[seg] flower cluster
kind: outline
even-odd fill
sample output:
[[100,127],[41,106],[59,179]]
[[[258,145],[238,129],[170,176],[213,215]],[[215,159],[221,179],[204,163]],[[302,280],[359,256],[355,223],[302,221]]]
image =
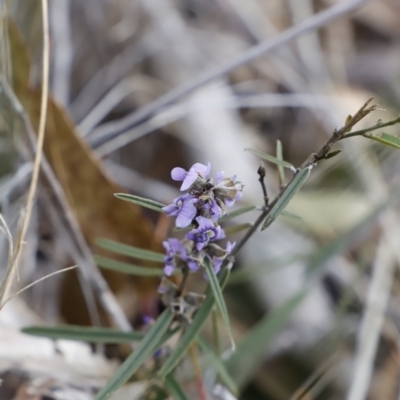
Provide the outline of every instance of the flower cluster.
[[196,162],[188,171],[178,167],[173,169],[171,173],[172,179],[182,182],[180,190],[186,193],[173,200],[172,204],[163,208],[164,212],[170,216],[176,216],[176,228],[192,228],[182,241],[172,238],[163,243],[166,251],[164,272],[169,277],[176,268],[182,269],[187,268],[196,272],[202,264],[205,257],[209,258],[212,262],[216,273],[218,273],[223,261],[232,250],[235,244],[228,243],[225,250],[213,242],[226,237],[223,229],[219,226],[218,221],[227,211],[227,207],[231,207],[235,201],[242,197],[242,184],[236,180],[236,176],[230,177],[225,177],[223,172],[218,173],[214,183],[212,179],[208,178],[211,168],[210,162],[205,165]]

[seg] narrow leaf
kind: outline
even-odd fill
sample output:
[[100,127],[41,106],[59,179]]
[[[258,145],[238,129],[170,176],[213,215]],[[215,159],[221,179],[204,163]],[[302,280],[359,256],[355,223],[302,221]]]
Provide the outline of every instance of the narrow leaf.
[[310,175],[311,167],[307,167],[299,171],[292,180],[286,187],[284,191],[276,203],[271,209],[266,218],[262,226],[261,230],[264,230],[272,224],[275,220],[283,211],[292,199],[297,193],[308,177]]
[[116,253],[128,256],[133,258],[163,263],[165,255],[161,253],[135,247],[107,239],[97,239],[96,242],[97,245],[102,248]]
[[234,211],[225,215],[221,218],[218,220],[221,222],[227,221],[249,212],[254,210],[255,208],[256,210],[256,206],[247,206]]
[[159,317],[136,348],[124,362],[113,376],[95,397],[95,400],[101,400],[106,399],[116,390],[129,380],[131,376],[135,373],[144,362],[156,349],[160,342],[160,340],[167,331],[174,318],[174,313],[171,308],[167,308]]
[[162,208],[166,206],[165,205],[156,201],[149,199],[133,195],[120,193],[116,193],[113,195],[119,199],[134,203],[146,208],[148,208],[159,212],[163,212]]
[[270,343],[279,332],[291,314],[307,295],[307,291],[301,291],[300,293],[292,297],[261,320],[257,324],[237,347],[236,351],[229,360],[225,362],[227,368],[236,383],[240,387],[244,387],[251,378],[254,372],[258,370],[263,360],[265,352],[266,345]]
[[57,327],[35,326],[27,327],[22,329],[22,332],[35,336],[45,337],[55,339],[63,339],[101,343],[126,343],[128,342],[142,340],[144,336],[144,334],[140,332],[124,332],[109,328],[87,327],[72,325],[62,325]]
[[298,220],[304,220],[301,217],[295,214],[291,213],[287,211],[283,211],[281,214],[282,216],[286,216],[286,217]]
[[[96,264],[102,268],[115,271],[132,275],[140,276],[153,277],[161,277],[165,274],[162,268],[155,268],[135,265],[115,260],[105,257],[96,255],[94,258]],[[181,270],[177,269],[174,271],[174,275],[181,273]]]
[[288,162],[279,159],[275,157],[256,150],[247,148],[246,150],[264,159],[277,165],[279,165],[283,167],[293,169],[294,167],[293,165]]
[[218,358],[210,347],[205,339],[202,335],[198,335],[197,341],[203,352],[206,353],[209,358],[215,369],[218,373],[222,381],[226,386],[233,394],[238,395],[239,391],[237,386],[227,370],[225,365],[220,358]]
[[243,230],[245,230],[251,227],[253,225],[250,223],[242,223],[244,224],[233,225],[225,227],[224,226],[224,230],[225,234],[232,234],[240,232]]
[[[212,293],[208,293],[205,300],[200,308],[196,313],[191,323],[179,340],[176,346],[162,366],[159,372],[160,379],[163,379],[175,368],[187,351],[191,344],[196,338],[203,325],[211,312],[215,302],[214,297]],[[220,275],[219,281],[222,289],[225,285],[229,277],[229,272],[227,269],[223,269]]]
[[[282,144],[280,140],[277,140],[276,147],[276,156],[278,160],[283,161],[283,151]],[[278,164],[277,169],[278,169],[278,173],[280,184],[283,186],[285,183],[285,175],[284,171],[283,166],[282,166]]]
[[219,309],[223,319],[228,331],[229,336],[231,341],[232,349],[233,351],[235,348],[235,344],[232,335],[230,325],[229,317],[225,302],[223,297],[221,288],[217,277],[215,273],[214,268],[209,258],[205,257],[204,260],[204,266],[208,277],[209,283],[215,299],[217,306]]
[[164,382],[167,390],[170,394],[174,400],[190,400],[189,396],[185,393],[184,389],[181,386],[176,380],[173,374],[172,373],[167,376],[166,377]]
[[383,132],[380,136],[368,135],[364,135],[364,137],[377,141],[383,144],[387,145],[400,149],[400,138],[395,136],[384,133]]

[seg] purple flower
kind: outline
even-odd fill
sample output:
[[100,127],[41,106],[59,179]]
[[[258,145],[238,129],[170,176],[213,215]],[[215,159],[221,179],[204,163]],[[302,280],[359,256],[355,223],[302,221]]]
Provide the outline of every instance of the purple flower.
[[163,245],[166,250],[166,255],[164,258],[165,265],[164,270],[165,275],[171,276],[176,268],[183,268],[187,266],[191,271],[198,271],[199,267],[198,261],[191,257],[187,254],[187,250],[182,243],[182,242],[175,238],[171,238],[163,242]]
[[224,238],[225,236],[224,232],[219,225],[217,225],[211,220],[201,216],[195,218],[199,225],[197,229],[190,230],[186,236],[186,238],[195,242],[196,248],[199,252],[211,241],[212,241]]
[[163,245],[166,250],[166,255],[164,259],[165,264],[164,271],[167,276],[170,276],[179,265],[181,261],[185,261],[187,258],[187,254],[185,249],[182,244],[179,240],[174,238],[171,238],[163,242]]
[[222,215],[222,211],[215,200],[211,197],[207,195],[203,195],[198,199],[195,202],[199,209],[201,214],[214,220],[218,220]]
[[171,176],[173,180],[178,181],[183,181],[180,190],[184,191],[190,188],[200,175],[204,180],[208,175],[210,171],[211,167],[209,162],[205,165],[198,163],[195,164],[187,171],[182,168],[178,167],[174,168],[171,172]]
[[236,181],[236,174],[230,178],[224,177],[224,172],[218,172],[216,178],[216,184],[213,189],[214,195],[217,203],[221,204],[222,201],[226,206],[231,207],[236,200],[240,200],[242,196],[242,192],[243,186],[241,183]]
[[197,200],[188,193],[173,200],[173,204],[163,207],[163,211],[170,216],[177,216],[176,221],[176,226],[180,228],[184,228],[190,225],[196,215],[197,211],[196,207],[193,203]]

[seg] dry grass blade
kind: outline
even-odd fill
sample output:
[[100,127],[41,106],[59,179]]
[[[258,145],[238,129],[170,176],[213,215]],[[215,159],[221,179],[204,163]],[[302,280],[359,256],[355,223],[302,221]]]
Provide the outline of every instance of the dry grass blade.
[[12,283],[22,252],[24,240],[28,229],[38,180],[42,155],[45,132],[45,128],[47,113],[47,109],[49,82],[49,35],[48,12],[48,5],[47,0],[41,0],[42,8],[43,40],[42,83],[41,108],[40,114],[38,136],[38,140],[31,182],[27,201],[26,210],[21,230],[15,248],[15,252],[12,256],[11,264],[8,267],[0,289],[0,304],[4,304],[4,299],[8,297]]

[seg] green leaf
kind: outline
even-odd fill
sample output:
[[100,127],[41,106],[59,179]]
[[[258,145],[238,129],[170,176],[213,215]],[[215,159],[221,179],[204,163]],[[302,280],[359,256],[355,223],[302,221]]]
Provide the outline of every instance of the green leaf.
[[221,222],[227,221],[244,214],[254,210],[256,209],[256,206],[247,206],[234,211],[230,213],[226,214],[218,220]]
[[165,205],[156,201],[149,199],[133,195],[120,193],[116,193],[113,195],[119,199],[134,203],[146,208],[147,208],[160,212],[165,212],[161,209],[166,206]]
[[286,216],[286,217],[298,220],[304,220],[301,217],[295,214],[291,213],[287,211],[283,211],[281,214],[282,216]]
[[364,135],[366,138],[377,141],[383,144],[387,145],[400,149],[400,138],[395,136],[384,133],[383,132],[380,136],[368,135]]
[[[214,297],[212,293],[208,293],[205,300],[195,315],[191,323],[181,337],[176,346],[162,366],[159,372],[160,379],[163,379],[175,368],[185,354],[191,344],[196,338],[203,325],[207,319],[213,308],[215,301]],[[223,269],[220,275],[219,281],[222,289],[225,285],[229,277],[229,269]]]
[[237,233],[247,229],[251,228],[252,224],[250,223],[244,223],[242,224],[233,225],[225,227],[224,226],[224,231],[226,235]]
[[218,279],[215,273],[214,268],[209,258],[205,256],[204,261],[204,266],[208,277],[209,283],[215,299],[218,309],[219,309],[223,319],[228,331],[229,336],[231,341],[232,349],[233,351],[235,348],[235,344],[232,335],[230,325],[229,316]]
[[279,159],[275,157],[261,152],[256,150],[247,148],[246,150],[264,159],[277,165],[279,165],[283,167],[293,169],[294,167],[293,165],[288,162]]
[[135,247],[107,239],[97,239],[96,242],[97,245],[102,248],[113,252],[134,258],[139,259],[146,260],[163,263],[165,255],[161,253]]
[[265,352],[266,345],[271,342],[279,332],[291,314],[295,309],[307,295],[307,291],[303,290],[298,294],[292,297],[280,306],[267,315],[260,321],[256,325],[245,337],[242,342],[238,344],[236,351],[229,360],[226,361],[225,364],[233,379],[239,387],[243,387],[248,383],[252,376],[260,367],[263,361]]
[[[283,151],[282,144],[280,140],[277,140],[276,147],[276,156],[278,160],[283,161]],[[282,166],[278,164],[277,168],[278,170],[278,172],[279,180],[282,186],[285,184],[285,175],[284,170]]]
[[237,386],[227,370],[225,365],[220,358],[218,358],[210,347],[205,339],[202,335],[198,335],[197,340],[198,344],[205,354],[206,353],[209,358],[215,369],[218,373],[222,381],[226,386],[233,394],[238,395],[239,391]]
[[[139,266],[115,260],[105,257],[96,255],[94,259],[97,265],[105,269],[111,270],[132,275],[140,276],[153,277],[161,277],[165,274],[162,268],[155,268],[149,267]],[[181,273],[181,270],[177,269],[174,271],[174,275]]]
[[184,389],[181,386],[176,380],[173,374],[172,373],[167,376],[166,377],[164,382],[167,390],[170,394],[174,400],[190,400],[189,396],[185,393]]
[[159,317],[136,348],[124,362],[113,376],[95,397],[95,400],[101,400],[106,399],[116,390],[129,380],[131,377],[151,354],[156,350],[159,345],[161,339],[167,331],[172,322],[174,317],[174,313],[171,308],[167,308]]
[[124,332],[109,328],[87,327],[72,325],[62,325],[57,327],[35,326],[28,327],[21,329],[24,333],[36,336],[45,337],[55,339],[63,339],[101,343],[126,343],[128,342],[142,340],[144,336],[143,333],[134,331],[130,332]]
[[276,203],[271,209],[268,214],[262,226],[261,230],[264,230],[270,226],[275,220],[283,211],[292,199],[297,193],[308,177],[310,175],[311,167],[308,167],[301,170],[296,174],[292,180],[286,187]]

